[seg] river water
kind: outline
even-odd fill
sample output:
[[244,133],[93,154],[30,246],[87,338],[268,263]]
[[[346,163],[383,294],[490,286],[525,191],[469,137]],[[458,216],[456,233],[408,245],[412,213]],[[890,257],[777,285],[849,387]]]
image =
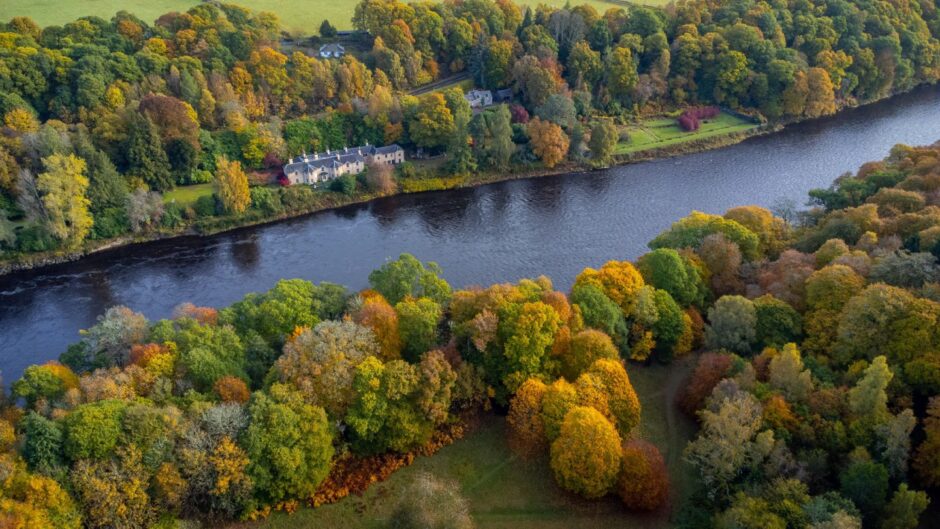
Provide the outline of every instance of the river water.
[[456,287],[507,281],[546,273],[559,288],[567,288],[581,269],[613,259],[634,259],[645,251],[647,242],[672,222],[694,210],[720,214],[731,206],[749,204],[770,206],[782,198],[804,203],[808,189],[828,186],[834,178],[864,162],[883,158],[895,143],[926,144],[940,139],[940,87],[928,87],[876,104],[844,112],[838,116],[795,125],[782,132],[757,138],[720,150],[592,172],[505,182],[474,188],[386,198],[366,204],[204,238],[184,238],[119,249],[71,263],[0,278],[0,372],[7,384],[15,380],[26,366],[55,358],[108,307],[122,303],[154,319],[168,316],[177,304],[188,301],[201,305],[225,306],[249,292],[269,289],[278,279],[295,277],[340,283],[355,289],[365,286],[370,271],[403,252],[440,263],[447,280]]

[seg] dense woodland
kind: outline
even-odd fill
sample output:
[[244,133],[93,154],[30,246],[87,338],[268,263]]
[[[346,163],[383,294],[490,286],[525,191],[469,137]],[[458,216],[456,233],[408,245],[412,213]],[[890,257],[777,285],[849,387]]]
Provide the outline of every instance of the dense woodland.
[[[318,59],[283,41],[276,17],[225,4],[203,3],[184,13],[169,13],[150,24],[123,11],[109,21],[90,16],[62,26],[39,27],[26,17],[0,22],[0,249],[6,257],[45,251],[73,251],[93,240],[272,217],[305,211],[329,201],[331,194],[368,196],[445,186],[452,175],[549,167],[568,161],[605,164],[621,137],[617,125],[635,117],[716,104],[775,122],[832,114],[842,106],[881,98],[940,78],[940,18],[934,1],[680,1],[665,8],[613,8],[601,14],[592,7],[522,9],[509,1],[469,0],[438,3],[365,0],[355,10],[356,51],[338,60]],[[328,189],[266,185],[286,158],[307,152],[365,144],[399,143],[413,153],[446,154],[446,164],[426,167],[407,164],[394,174],[379,168],[333,181]],[[466,71],[477,86],[491,89],[512,88],[514,102],[473,114],[458,86],[413,97],[408,90]],[[176,186],[212,182],[216,191],[189,204],[164,199],[161,194]],[[318,42],[335,39],[335,29],[324,23]]]
[[[651,251],[633,262],[615,261],[581,271],[569,292],[556,291],[548,277],[454,291],[436,266],[405,254],[370,274],[368,289],[353,293],[338,285],[291,279],[220,310],[183,303],[170,319],[152,322],[127,307],[111,307],[58,361],[30,367],[13,385],[0,413],[0,520],[5,527],[110,528],[176,527],[176,518],[219,520],[263,516],[272,509],[342,497],[350,486],[339,469],[382,466],[385,455],[410,453],[443,442],[440,436],[484,409],[507,414],[511,445],[519,454],[549,464],[559,487],[589,499],[618,494],[628,510],[662,509],[671,489],[660,450],[636,434],[643,410],[627,373],[651,362],[670,364],[683,355],[694,355],[695,368],[676,405],[699,420],[700,430],[683,455],[701,480],[701,490],[689,504],[672,506],[676,526],[690,528],[818,529],[847,528],[914,529],[940,481],[940,146],[929,147],[896,146],[889,157],[839,178],[830,189],[812,191],[812,210],[771,212],[755,206],[734,207],[722,216],[693,212],[650,242]],[[393,521],[397,527],[423,527],[421,520],[448,518],[440,527],[468,527],[467,508],[449,509],[455,493],[431,482],[406,499]]]

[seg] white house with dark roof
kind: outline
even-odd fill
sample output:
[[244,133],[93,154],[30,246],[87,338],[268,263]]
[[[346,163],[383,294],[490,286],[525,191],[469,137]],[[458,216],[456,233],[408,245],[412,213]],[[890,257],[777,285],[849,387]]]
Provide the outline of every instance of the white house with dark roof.
[[323,44],[319,49],[319,56],[326,59],[333,58],[342,58],[345,54],[345,49],[343,45],[336,43]]
[[368,145],[334,151],[327,150],[325,153],[303,154],[290,160],[283,168],[284,173],[291,184],[307,184],[311,185],[328,181],[347,174],[357,174],[365,171],[368,165],[375,163],[389,165],[397,165],[405,161],[404,150],[397,144],[379,147]]
[[490,90],[474,89],[466,93],[464,97],[468,102],[471,108],[482,108],[493,104],[493,94]]

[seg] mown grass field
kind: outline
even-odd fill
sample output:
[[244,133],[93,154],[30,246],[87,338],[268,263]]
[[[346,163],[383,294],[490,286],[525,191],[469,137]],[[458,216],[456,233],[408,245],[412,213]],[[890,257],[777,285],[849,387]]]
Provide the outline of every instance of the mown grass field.
[[186,206],[194,204],[201,196],[210,196],[213,192],[213,188],[211,183],[183,186],[179,186],[164,194],[164,203],[175,201],[181,205]]
[[[0,22],[15,16],[29,16],[42,26],[67,23],[80,17],[93,15],[108,19],[118,11],[125,10],[134,14],[143,20],[151,22],[161,15],[173,11],[184,11],[197,4],[197,0],[0,0]],[[350,29],[352,16],[358,0],[234,0],[233,3],[258,11],[271,11],[278,15],[282,24],[288,31],[301,35],[315,34],[324,18],[340,29]],[[602,13],[611,7],[624,7],[625,2],[610,2],[602,0],[575,1],[571,4],[589,3]],[[568,0],[516,0],[522,4],[535,6],[539,3],[562,8]],[[636,3],[652,5],[664,5],[668,0],[642,0]]]
[[647,120],[635,125],[630,125],[624,128],[630,139],[617,145],[614,154],[629,154],[644,150],[651,149],[748,130],[757,127],[755,123],[727,113],[722,112],[718,117],[701,121],[701,127],[696,132],[686,132],[681,129],[674,118],[666,117]]
[[[470,505],[473,518],[478,527],[493,529],[577,529],[599,528],[662,529],[670,526],[668,511],[642,515],[628,513],[616,497],[598,501],[587,501],[565,493],[555,485],[547,461],[522,461],[510,451],[506,442],[506,423],[502,417],[487,416],[479,428],[465,438],[429,457],[420,457],[412,465],[393,474],[387,481],[374,485],[361,497],[349,497],[336,504],[302,509],[291,515],[278,513],[261,522],[240,524],[229,529],[309,529],[331,527],[350,529],[381,529],[397,504],[399,491],[418,473],[427,472],[457,482]],[[663,453],[671,472],[675,505],[690,493],[694,485],[689,468],[681,462],[682,451],[695,430],[693,422],[679,413],[674,404],[674,398],[692,364],[686,359],[668,366],[634,367],[629,369],[630,378],[640,397],[643,408],[639,435],[657,445]]]

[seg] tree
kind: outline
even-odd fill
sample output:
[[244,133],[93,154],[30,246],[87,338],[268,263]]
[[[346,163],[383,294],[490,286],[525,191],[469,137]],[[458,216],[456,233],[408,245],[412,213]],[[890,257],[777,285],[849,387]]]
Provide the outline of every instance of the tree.
[[599,120],[593,124],[591,131],[591,135],[589,143],[589,147],[591,151],[592,157],[600,163],[606,163],[609,159],[613,151],[620,139],[617,127],[609,120]]
[[386,263],[369,275],[369,282],[372,287],[386,298],[390,304],[394,305],[403,300],[407,295],[415,298],[426,297],[440,304],[446,303],[451,295],[451,286],[441,277],[442,271],[438,264],[433,262],[423,263],[410,254],[401,254],[397,260]]
[[324,19],[319,28],[319,36],[326,38],[332,38],[336,36],[337,32],[336,28],[326,19]]
[[815,387],[809,370],[805,369],[799,350],[795,344],[787,343],[780,352],[774,355],[769,364],[769,381],[770,386],[780,391],[790,402],[802,402]]
[[575,380],[579,375],[590,367],[597,359],[604,359],[619,360],[618,352],[610,337],[601,331],[591,329],[587,329],[577,333],[572,337],[567,351],[561,360],[562,364],[562,375],[569,380]]
[[623,436],[627,436],[640,422],[641,410],[641,405],[622,362],[618,360],[601,359],[594,362],[586,373],[590,375],[603,386],[606,400],[611,414],[615,420],[615,424],[618,430]]
[[367,298],[363,303],[361,308],[353,314],[354,321],[359,324],[372,329],[381,350],[380,358],[384,361],[388,361],[401,358],[402,345],[401,336],[399,330],[399,319],[398,314],[392,306],[380,295],[375,295]]
[[690,215],[674,223],[670,228],[653,239],[649,244],[649,248],[671,248],[678,249],[687,248],[700,249],[707,236],[721,233],[727,240],[736,244],[745,258],[752,260],[760,257],[760,242],[756,234],[737,222],[715,215],[710,215],[694,210]]
[[881,513],[884,506],[889,489],[889,480],[888,473],[883,465],[867,460],[862,460],[851,463],[840,475],[840,490],[844,496],[853,501],[866,519],[873,519]]
[[218,157],[216,161],[215,191],[221,202],[223,209],[228,213],[243,213],[251,203],[247,176],[242,169],[240,162],[236,161],[230,161],[224,157]]
[[417,146],[431,149],[447,145],[451,137],[456,131],[453,114],[447,105],[443,94],[433,92],[422,96],[419,100],[414,117],[408,123],[408,130],[411,138]]
[[571,302],[578,306],[585,325],[603,332],[612,338],[622,351],[627,348],[628,330],[624,315],[619,306],[608,297],[604,293],[600,288],[591,284],[585,284],[572,288]]
[[879,420],[884,418],[888,414],[886,390],[894,374],[889,370],[885,356],[877,356],[866,369],[862,377],[848,393],[848,409],[857,418],[869,417]]
[[616,483],[621,461],[621,439],[613,425],[599,412],[592,408],[582,406],[573,408],[566,414],[558,437],[551,445],[551,467],[556,480],[562,488],[589,498],[599,498],[611,490]]
[[706,345],[713,349],[727,349],[734,352],[743,353],[750,353],[756,338],[757,313],[753,303],[743,296],[722,296],[708,312],[709,323],[706,329]]
[[153,189],[162,192],[173,187],[173,177],[171,167],[156,126],[149,118],[141,114],[134,114],[129,127],[130,131],[125,149],[130,173],[141,178]]
[[787,343],[797,341],[802,334],[802,319],[799,313],[791,306],[785,302],[777,299],[768,293],[754,300],[753,304],[756,312],[755,341],[760,347],[774,346],[779,347]]
[[407,298],[395,305],[395,310],[398,315],[398,330],[402,340],[403,346],[402,352],[407,360],[415,361],[421,354],[432,349],[437,342],[437,326],[443,315],[440,305],[431,299],[422,297],[416,300]]
[[158,224],[165,213],[163,197],[160,193],[147,190],[143,188],[138,188],[134,192],[127,194],[126,207],[127,220],[130,225],[131,231],[136,233]]
[[669,497],[669,478],[668,471],[660,451],[653,445],[646,441],[635,439],[624,442],[623,448],[621,470],[618,482],[618,493],[627,508],[634,510],[650,511],[657,509],[665,504]]
[[469,124],[469,130],[473,143],[473,151],[478,163],[485,167],[504,170],[508,167],[516,147],[512,139],[512,128],[510,112],[506,105],[500,105],[474,115]]
[[469,505],[465,498],[461,495],[458,484],[444,481],[426,472],[415,477],[411,483],[400,496],[401,500],[390,517],[389,527],[395,529],[471,529],[475,526],[470,515]]
[[379,355],[379,349],[371,330],[351,322],[326,321],[319,324],[315,327],[304,331],[285,344],[283,355],[278,358],[274,366],[274,371],[281,382],[289,383],[300,390],[307,402],[325,409],[334,420],[341,420],[355,397],[352,386],[356,367],[367,358]]
[[669,293],[675,301],[684,306],[688,306],[692,304],[703,305],[706,292],[703,282],[701,272],[687,259],[671,248],[659,248],[640,257],[637,263],[637,268],[643,276],[646,283]]
[[925,492],[909,490],[907,483],[901,483],[886,507],[880,529],[915,529],[919,524],[920,515],[925,511],[930,501]]
[[940,397],[931,398],[927,407],[927,415],[924,422],[925,439],[917,449],[913,462],[913,468],[926,486],[937,486],[940,482]]
[[558,313],[550,306],[541,302],[530,302],[521,304],[513,304],[503,307],[499,312],[499,321],[497,333],[503,346],[503,357],[500,363],[501,381],[511,394],[528,378],[545,374],[550,350],[561,323]]
[[63,462],[63,432],[60,424],[44,417],[34,412],[30,412],[22,421],[21,425],[25,439],[22,451],[24,458],[31,469],[46,473],[54,472]]
[[281,501],[311,497],[321,482],[326,478],[334,452],[333,443],[333,429],[323,409],[306,403],[302,395],[283,384],[274,384],[267,393],[255,392],[248,408],[250,423],[244,435],[242,443],[251,462],[247,470],[255,484],[257,495],[269,502],[276,503]]
[[85,175],[86,164],[83,160],[72,155],[67,156],[56,154],[42,159],[45,171],[38,175],[36,182],[46,216],[46,225],[51,233],[69,248],[77,248],[92,229],[93,219],[88,209],[90,204],[86,194],[90,182]]
[[629,261],[609,261],[599,269],[586,268],[576,277],[573,290],[579,288],[590,285],[596,287],[619,306],[625,317],[631,317],[635,314],[638,293],[645,283],[643,278],[639,271]]
[[[83,342],[92,356],[86,360],[78,369],[96,367],[104,365],[123,365],[128,361],[131,346],[136,343],[141,343],[146,340],[149,329],[149,323],[143,315],[123,306],[115,306],[108,309],[103,315],[99,316],[96,324],[89,329],[81,331]],[[70,365],[74,370],[77,366]]]
[[608,55],[606,68],[607,80],[607,85],[612,96],[625,103],[628,102],[633,95],[633,91],[639,80],[636,63],[630,48],[622,46],[617,46]]
[[73,462],[82,459],[103,459],[113,454],[121,434],[121,425],[122,415],[126,407],[126,403],[118,400],[104,400],[97,402],[80,405],[69,414],[64,421],[65,438],[63,447],[65,455]]
[[520,453],[524,457],[532,457],[538,454],[548,446],[543,421],[541,415],[542,402],[547,390],[546,385],[538,379],[530,378],[523,383],[516,392],[510,403],[507,420],[510,430],[510,444],[516,452]]
[[699,416],[703,425],[700,434],[685,448],[685,457],[699,472],[711,498],[721,497],[728,493],[733,482],[760,464],[773,447],[773,433],[769,430],[762,431],[762,407],[752,394],[740,391],[721,399],[712,406],[701,411]]
[[544,121],[537,117],[530,121],[527,126],[527,133],[534,152],[549,169],[565,159],[568,152],[569,144],[568,137],[559,126],[548,121]]

